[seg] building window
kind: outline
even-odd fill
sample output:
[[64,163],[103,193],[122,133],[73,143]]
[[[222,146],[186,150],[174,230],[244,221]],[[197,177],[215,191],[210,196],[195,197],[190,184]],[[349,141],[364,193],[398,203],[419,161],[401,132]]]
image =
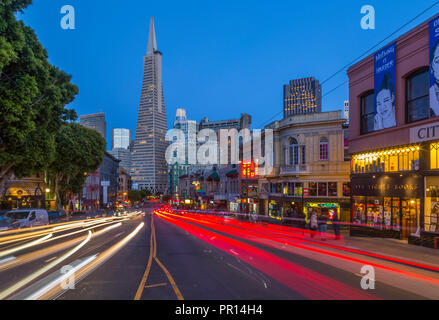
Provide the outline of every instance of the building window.
[[313,197],[317,196],[317,183],[309,183],[309,196]]
[[338,196],[338,192],[337,187],[338,187],[336,182],[332,182],[334,183],[328,183],[328,196],[331,197],[336,197]]
[[343,196],[346,197],[350,197],[350,184],[348,181],[347,183],[343,183]]
[[328,193],[328,184],[326,183],[318,183],[318,196],[320,196],[327,197]]
[[[411,146],[403,147],[391,150],[386,150],[360,155],[355,155],[352,160],[352,173],[357,174],[383,172],[415,171],[418,171],[420,167],[420,146],[413,145]],[[432,153],[432,162],[434,156]]]
[[[410,76],[406,79],[406,119],[407,123],[415,122],[417,121],[426,119],[430,117],[429,90],[429,69],[423,69],[415,73]],[[434,116],[439,116],[439,115],[431,115]]]
[[301,162],[302,164],[306,164],[306,148],[307,147],[303,146],[301,148]]
[[289,165],[294,166],[299,164],[299,147],[296,139],[290,139],[289,144]]
[[360,110],[360,126],[361,134],[365,134],[370,133],[374,131],[375,106],[374,103],[374,92],[369,92],[361,97],[360,100],[361,109]]
[[329,143],[327,138],[322,138],[320,141],[320,159],[321,161],[325,161],[329,160]]
[[432,143],[430,146],[430,161],[431,163],[430,168],[433,170],[439,169],[439,144],[437,143]]

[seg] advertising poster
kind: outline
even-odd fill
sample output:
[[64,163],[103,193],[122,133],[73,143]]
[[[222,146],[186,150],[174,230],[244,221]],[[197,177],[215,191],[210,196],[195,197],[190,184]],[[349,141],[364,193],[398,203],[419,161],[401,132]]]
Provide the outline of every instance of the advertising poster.
[[394,43],[375,54],[375,67],[374,71],[375,91],[375,109],[374,130],[376,131],[394,127],[396,126],[395,107],[395,77],[396,55],[396,44]]
[[439,47],[439,18],[431,20],[429,29],[430,31],[430,112],[432,117],[436,117],[439,116]]

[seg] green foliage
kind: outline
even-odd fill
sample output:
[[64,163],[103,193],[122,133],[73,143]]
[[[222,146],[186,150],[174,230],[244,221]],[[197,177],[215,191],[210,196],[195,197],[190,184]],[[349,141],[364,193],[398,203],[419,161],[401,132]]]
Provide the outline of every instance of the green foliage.
[[55,137],[55,156],[50,166],[49,171],[55,182],[58,204],[61,205],[65,195],[69,191],[73,193],[79,193],[84,183],[87,172],[95,172],[99,167],[103,161],[106,147],[106,143],[104,139],[97,131],[86,128],[76,123],[63,124]]
[[139,202],[146,198],[152,195],[149,189],[145,189],[143,190],[132,190],[128,192],[128,199],[132,202]]
[[72,77],[48,62],[48,54],[39,41],[33,30],[16,19],[15,13],[20,12],[33,2],[30,0],[1,0],[0,9],[0,184],[13,172],[16,176],[21,176],[46,169],[53,160],[55,149],[55,134],[60,128],[63,123],[76,119],[76,112],[64,108],[67,104],[71,103],[78,92],[78,88],[70,82]]

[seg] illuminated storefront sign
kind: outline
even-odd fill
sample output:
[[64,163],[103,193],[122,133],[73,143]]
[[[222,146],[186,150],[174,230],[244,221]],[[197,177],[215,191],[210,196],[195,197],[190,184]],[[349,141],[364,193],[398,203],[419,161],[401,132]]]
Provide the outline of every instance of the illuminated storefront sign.
[[433,123],[435,124],[431,124],[423,126],[412,128],[410,130],[410,143],[416,143],[435,140],[439,140],[439,123]]
[[259,176],[259,169],[255,162],[253,161],[251,162],[245,162],[241,164],[241,176],[244,178],[255,178]]

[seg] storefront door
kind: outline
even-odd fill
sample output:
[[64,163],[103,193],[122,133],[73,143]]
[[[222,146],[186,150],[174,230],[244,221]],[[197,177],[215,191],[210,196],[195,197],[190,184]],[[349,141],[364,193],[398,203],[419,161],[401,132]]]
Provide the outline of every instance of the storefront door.
[[407,240],[411,234],[416,233],[418,228],[418,215],[420,211],[420,199],[410,199],[408,200],[401,200],[402,226],[402,239]]

